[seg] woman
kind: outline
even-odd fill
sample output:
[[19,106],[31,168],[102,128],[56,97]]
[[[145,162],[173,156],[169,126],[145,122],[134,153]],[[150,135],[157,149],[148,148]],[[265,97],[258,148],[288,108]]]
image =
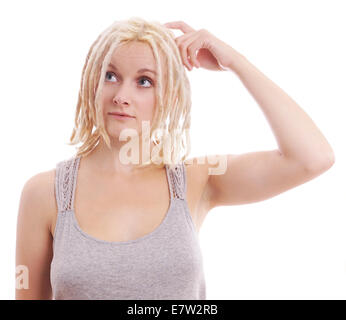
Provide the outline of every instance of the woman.
[[[18,217],[16,265],[26,267],[27,287],[17,285],[15,299],[207,299],[203,267],[203,260],[198,241],[198,232],[208,212],[214,207],[255,202],[267,199],[313,179],[332,166],[334,157],[331,147],[312,121],[292,99],[258,70],[241,54],[206,30],[195,30],[183,22],[174,22],[163,25],[137,18],[114,23],[99,36],[89,51],[83,71],[74,127],[70,144],[82,143],[74,157],[58,163],[56,169],[36,175],[27,181],[22,192]],[[235,72],[263,110],[274,132],[279,149],[235,155],[214,156],[213,165],[203,158],[187,159],[190,121],[190,88],[184,67],[191,71],[193,67]],[[184,34],[174,39],[173,32],[167,28],[180,29]]]

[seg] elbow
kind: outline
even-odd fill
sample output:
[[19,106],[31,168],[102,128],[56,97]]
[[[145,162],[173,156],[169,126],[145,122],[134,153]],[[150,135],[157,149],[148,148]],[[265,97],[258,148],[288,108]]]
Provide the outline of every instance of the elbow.
[[308,166],[308,171],[311,172],[323,172],[328,170],[334,165],[335,161],[335,157],[334,152],[331,152],[327,155],[329,156],[324,156],[324,158],[319,160],[316,160]]

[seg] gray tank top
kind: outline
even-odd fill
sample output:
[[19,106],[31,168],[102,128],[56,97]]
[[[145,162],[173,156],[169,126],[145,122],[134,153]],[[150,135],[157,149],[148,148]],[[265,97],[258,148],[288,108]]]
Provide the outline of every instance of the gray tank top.
[[185,166],[183,162],[172,167],[166,165],[165,169],[170,195],[170,206],[161,224],[152,232],[134,240],[118,242],[105,241],[93,237],[86,233],[79,227],[74,210],[74,200],[80,157],[74,157],[57,163],[55,179],[55,193],[58,209],[53,245],[53,256],[50,272],[53,300],[64,299],[72,300],[76,299],[135,300],[176,300],[180,299],[199,300],[206,300],[206,290],[202,256],[198,234],[190,215],[186,200],[186,175]]

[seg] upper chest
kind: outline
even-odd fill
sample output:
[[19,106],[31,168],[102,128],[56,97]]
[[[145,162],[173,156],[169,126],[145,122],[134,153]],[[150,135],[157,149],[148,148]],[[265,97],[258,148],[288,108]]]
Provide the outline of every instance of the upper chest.
[[[106,177],[94,174],[86,167],[78,169],[74,199],[74,213],[80,228],[86,233],[95,238],[107,241],[127,241],[139,238],[154,231],[162,222],[170,206],[170,196],[169,179],[171,183],[171,191],[173,192],[174,184],[164,168],[152,172],[141,176],[135,176],[130,179],[115,177]],[[204,208],[200,201],[203,190],[203,181],[197,176],[195,171],[186,166],[186,177],[187,181],[186,200],[193,223],[198,231],[201,225],[200,212]],[[55,230],[56,218],[51,229]]]

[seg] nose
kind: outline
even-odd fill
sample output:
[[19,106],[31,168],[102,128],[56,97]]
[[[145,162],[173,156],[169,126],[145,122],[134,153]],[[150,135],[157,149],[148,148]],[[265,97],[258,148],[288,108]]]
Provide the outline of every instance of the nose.
[[116,94],[113,98],[113,103],[116,105],[129,105],[128,99],[124,98],[124,97],[119,95],[118,93],[117,96]]
[[113,103],[116,104],[128,104],[128,102],[126,102],[126,99],[122,97],[121,97],[118,95],[117,95],[113,97]]
[[130,100],[128,97],[130,96],[130,90],[132,90],[124,85],[122,86],[118,86],[115,91],[114,94],[113,99],[113,103],[116,105],[128,106],[131,105]]

